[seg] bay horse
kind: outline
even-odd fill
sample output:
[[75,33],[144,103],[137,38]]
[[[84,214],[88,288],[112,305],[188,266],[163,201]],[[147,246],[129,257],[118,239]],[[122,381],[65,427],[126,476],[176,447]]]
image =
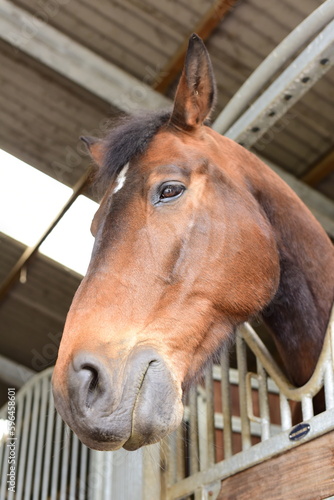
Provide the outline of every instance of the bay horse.
[[207,123],[215,101],[216,89],[210,58],[202,41],[195,33],[190,39],[184,67],[176,93],[173,109],[144,114],[124,119],[102,139],[84,138],[92,157],[98,166],[98,180],[105,193],[91,227],[95,242],[88,270],[77,291],[68,314],[53,376],[53,389],[56,409],[85,445],[98,450],[135,449],[160,440],[180,424],[183,412],[183,393],[208,360],[231,339],[237,325],[261,313],[272,333],[290,379],[296,385],[303,385],[312,374],[320,352],[334,296],[334,252],[331,242],[320,225],[294,192],[263,162],[241,146],[211,129]]

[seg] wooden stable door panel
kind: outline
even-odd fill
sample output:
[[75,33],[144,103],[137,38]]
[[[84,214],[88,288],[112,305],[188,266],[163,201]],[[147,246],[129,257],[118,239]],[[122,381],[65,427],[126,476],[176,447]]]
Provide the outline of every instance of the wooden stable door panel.
[[331,432],[287,452],[230,477],[223,481],[218,500],[306,500],[319,500],[327,498],[334,494],[334,432]]

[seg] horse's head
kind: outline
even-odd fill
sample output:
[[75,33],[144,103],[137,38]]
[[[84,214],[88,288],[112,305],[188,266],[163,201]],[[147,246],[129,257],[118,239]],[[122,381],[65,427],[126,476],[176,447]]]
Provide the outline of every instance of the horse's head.
[[277,249],[271,228],[256,199],[246,167],[255,160],[246,150],[216,133],[204,124],[213,106],[215,89],[210,60],[202,41],[194,34],[190,41],[185,65],[177,91],[173,111],[129,120],[101,141],[86,140],[93,157],[100,166],[100,176],[109,181],[99,209],[92,223],[95,245],[88,271],[75,296],[68,315],[53,378],[56,406],[62,417],[88,446],[102,450],[112,450],[121,447],[131,450],[159,440],[178,426],[182,417],[182,393],[188,383],[231,334],[236,325],[258,312],[270,301],[277,288],[279,271]]

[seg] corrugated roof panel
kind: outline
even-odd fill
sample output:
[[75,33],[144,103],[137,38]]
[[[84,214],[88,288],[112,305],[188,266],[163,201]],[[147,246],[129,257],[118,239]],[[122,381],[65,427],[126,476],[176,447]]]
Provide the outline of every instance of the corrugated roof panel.
[[97,135],[97,131],[105,126],[107,116],[115,112],[110,105],[92,96],[88,92],[77,86],[8,45],[0,42],[0,74],[1,90],[0,101],[2,112],[2,117],[0,127],[0,147],[5,150],[60,181],[72,186],[87,168],[89,161],[86,155],[80,155],[78,151],[79,137],[82,133]]
[[[187,25],[181,23],[181,13],[185,11],[185,7],[181,5],[178,13],[177,7],[172,18],[158,8],[144,2],[117,1],[107,2],[101,0],[94,3],[86,1],[73,0],[65,5],[61,5],[55,14],[48,18],[49,24],[72,37],[101,56],[141,79],[147,76],[147,68],[161,68],[177,49],[183,40],[183,25],[185,30]],[[41,9],[38,1],[23,0],[17,3],[32,13]],[[200,15],[194,11],[191,15],[194,19],[199,19]]]

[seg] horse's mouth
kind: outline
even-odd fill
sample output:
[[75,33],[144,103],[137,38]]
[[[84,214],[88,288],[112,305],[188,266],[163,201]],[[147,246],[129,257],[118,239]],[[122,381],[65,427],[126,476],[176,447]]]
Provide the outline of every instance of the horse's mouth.
[[99,393],[93,396],[87,392],[92,384],[87,379],[87,374],[81,388],[78,380],[82,375],[82,370],[70,368],[68,378],[69,396],[64,398],[57,388],[57,373],[53,378],[53,388],[56,407],[62,417],[69,426],[78,436],[81,441],[90,448],[105,451],[111,451],[123,447],[128,450],[135,450],[144,445],[155,443],[174,430],[181,422],[183,411],[181,393],[164,361],[159,354],[151,349],[146,349],[134,353],[128,361],[123,380],[119,380],[119,384],[124,385],[116,392],[120,395],[118,400],[113,401],[113,395],[115,376],[108,376],[98,364],[96,358],[93,360],[84,353],[80,353],[81,358],[76,363],[76,368],[82,366],[94,366],[94,372],[99,371]]

